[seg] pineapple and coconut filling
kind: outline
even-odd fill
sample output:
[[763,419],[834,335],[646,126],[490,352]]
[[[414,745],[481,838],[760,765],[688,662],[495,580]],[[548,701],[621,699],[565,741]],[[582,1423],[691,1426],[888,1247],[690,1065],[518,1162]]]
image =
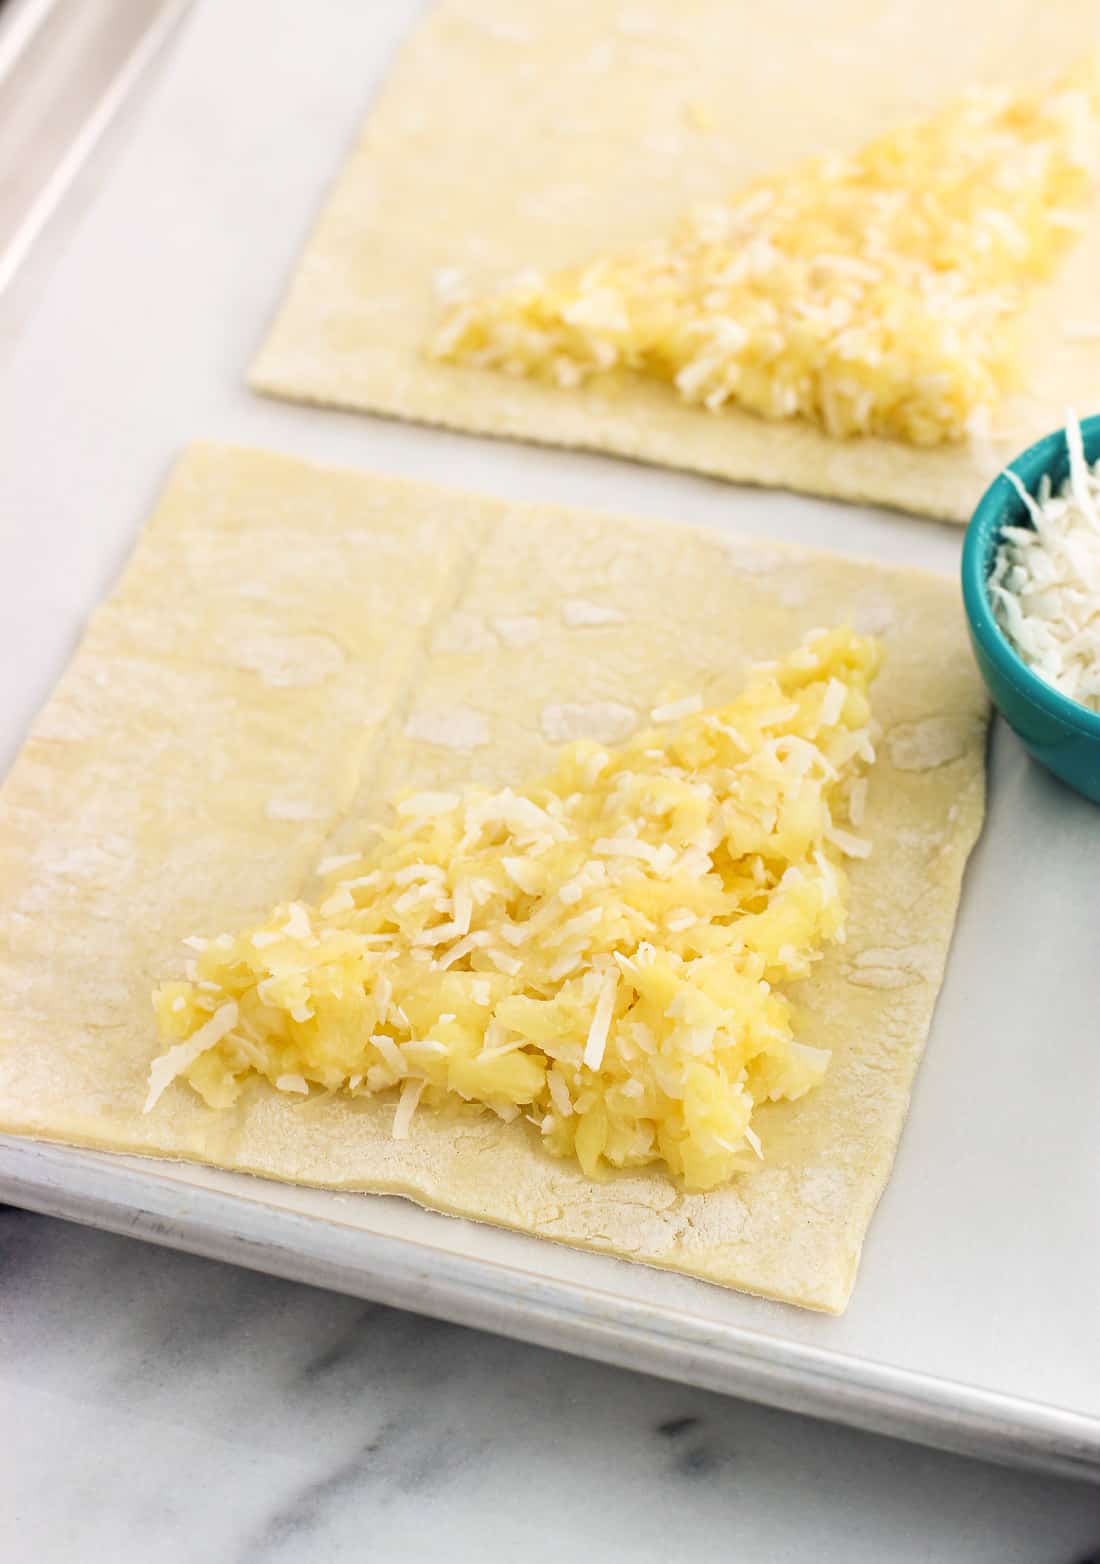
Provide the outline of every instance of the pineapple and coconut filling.
[[1048,88],[1017,94],[994,88],[975,89],[933,116],[883,135],[852,155],[815,157],[751,183],[731,199],[690,213],[670,236],[545,275],[531,272],[494,296],[461,301],[450,310],[429,347],[434,357],[572,387],[606,371],[625,370],[671,383],[682,400],[716,411],[730,404],[769,419],[804,418],[834,436],[879,435],[925,447],[987,433],[993,410],[1017,377],[1016,320],[1030,288],[1050,275],[1083,217],[1093,183],[1100,130],[1100,90],[1094,63]]
[[181,1077],[213,1108],[229,1107],[256,1076],[290,1097],[395,1094],[394,1136],[407,1137],[416,1108],[529,1118],[552,1154],[577,1160],[585,1173],[661,1162],[690,1189],[713,1189],[756,1161],[764,1149],[752,1119],[759,1104],[800,1097],[823,1080],[830,1055],[797,1040],[791,1004],[779,985],[808,976],[827,944],[844,939],[847,882],[842,858],[867,856],[871,845],[857,834],[874,750],[868,690],[880,662],[877,644],[844,628],[816,632],[784,660],[755,669],[739,699],[708,712],[697,697],[654,708],[650,727],[616,750],[583,740],[561,750],[551,774],[521,790],[474,787],[399,797],[362,852],[321,863],[325,891],[316,904],[284,903],[257,929],[192,939],[188,977],[159,986],[153,1000],[166,1051],[151,1067],[147,1112],[173,1080]]

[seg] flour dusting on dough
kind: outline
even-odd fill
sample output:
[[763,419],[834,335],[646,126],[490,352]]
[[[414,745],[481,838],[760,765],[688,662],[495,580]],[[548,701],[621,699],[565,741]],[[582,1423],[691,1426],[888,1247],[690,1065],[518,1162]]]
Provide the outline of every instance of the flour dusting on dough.
[[455,610],[439,627],[432,641],[432,652],[476,652],[491,651],[497,644],[496,638],[479,615]]
[[926,945],[914,945],[898,949],[887,947],[869,948],[856,955],[847,968],[848,981],[856,986],[879,989],[897,989],[924,982],[935,982],[938,976],[942,960],[933,947]]
[[802,1172],[800,1180],[800,1196],[807,1206],[822,1213],[829,1213],[842,1209],[850,1193],[848,1177],[842,1169],[812,1166]]
[[728,545],[734,566],[738,571],[754,575],[770,574],[781,570],[790,564],[790,555],[762,544],[748,543],[736,537],[727,539]]
[[323,683],[341,671],[347,661],[340,644],[329,636],[320,633],[292,636],[256,635],[231,643],[229,654],[235,664],[258,674],[264,684],[270,687],[307,687]]
[[531,645],[540,638],[542,631],[542,623],[536,615],[504,615],[493,618],[493,626],[503,642],[509,647],[517,649]]
[[599,604],[584,598],[567,598],[562,605],[562,617],[566,626],[572,628],[594,627],[624,623],[624,615],[612,606]]
[[886,591],[870,590],[860,594],[855,601],[852,612],[853,627],[861,634],[880,636],[886,635],[896,625],[897,611],[893,598]]
[[563,743],[582,738],[590,738],[606,743],[616,743],[628,737],[636,728],[638,716],[634,708],[614,701],[597,701],[584,703],[550,703],[541,708],[540,725],[544,735],[551,743]]
[[967,751],[970,736],[966,724],[957,717],[947,716],[935,716],[913,723],[899,725],[888,733],[886,741],[890,761],[897,770],[915,772],[935,769],[962,757]]
[[265,810],[267,817],[273,820],[292,821],[306,821],[329,819],[330,811],[318,808],[313,804],[305,800],[272,798],[266,803]]
[[120,872],[133,861],[134,853],[133,843],[117,836],[111,836],[101,844],[95,843],[71,845],[56,854],[43,854],[39,861],[43,870],[50,875],[75,880],[93,880],[98,876]]
[[465,750],[481,747],[490,742],[489,724],[484,714],[470,707],[456,705],[445,709],[423,709],[410,715],[403,728],[405,736],[443,748]]

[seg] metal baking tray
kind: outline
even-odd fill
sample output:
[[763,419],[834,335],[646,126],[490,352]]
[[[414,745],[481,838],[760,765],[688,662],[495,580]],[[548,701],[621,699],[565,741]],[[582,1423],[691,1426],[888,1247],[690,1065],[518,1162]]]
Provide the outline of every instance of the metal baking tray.
[[[1100,996],[1090,859],[1100,843],[1100,814],[1037,770],[1000,727],[993,738],[990,820],[968,873],[958,932],[894,1176],[872,1225],[854,1300],[843,1319],[818,1316],[623,1262],[424,1212],[405,1201],[299,1189],[202,1169],[15,1141],[0,1141],[0,1197],[46,1212],[771,1403],[962,1451],[1080,1476],[1100,1477],[1100,1164],[1096,1131],[1100,1052],[1093,1039]],[[191,438],[233,439],[354,466],[417,475],[497,493],[631,510],[954,572],[961,531],[865,508],[738,488],[598,457],[497,443],[252,398],[242,379],[310,222],[395,48],[420,11],[419,4],[349,5],[343,0],[199,0],[167,47],[139,103],[124,112],[125,134],[95,175],[35,286],[35,306],[0,329],[0,769],[4,769],[71,652],[82,621],[118,572],[174,453]]]

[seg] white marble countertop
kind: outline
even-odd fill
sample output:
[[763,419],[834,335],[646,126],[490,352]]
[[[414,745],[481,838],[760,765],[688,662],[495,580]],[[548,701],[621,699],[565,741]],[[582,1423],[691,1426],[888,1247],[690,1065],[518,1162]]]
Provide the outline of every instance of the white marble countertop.
[[0,1558],[13,1564],[194,1564],[304,1564],[308,1561],[513,1561],[559,1564],[582,1547],[605,1559],[648,1564],[780,1564],[810,1560],[865,1564],[1096,1564],[1100,1559],[1100,1490],[971,1462],[818,1423],[7,1208],[0,1208],[0,1386],[5,1452],[0,1465]]

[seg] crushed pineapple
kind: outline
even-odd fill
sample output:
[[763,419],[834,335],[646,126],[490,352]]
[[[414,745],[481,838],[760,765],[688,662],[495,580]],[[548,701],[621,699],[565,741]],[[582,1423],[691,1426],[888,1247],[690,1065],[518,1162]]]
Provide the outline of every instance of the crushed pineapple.
[[822,1081],[829,1054],[795,1040],[790,1005],[775,985],[806,976],[825,943],[843,938],[846,880],[839,858],[865,855],[870,845],[838,822],[859,820],[871,745],[868,689],[880,663],[877,645],[845,628],[817,632],[783,662],[758,668],[737,701],[708,713],[691,697],[654,708],[651,727],[617,750],[582,741],[562,749],[552,774],[520,791],[423,792],[403,797],[362,854],[321,863],[326,890],[318,905],[282,904],[259,929],[188,942],[197,953],[189,980],[163,983],[153,998],[161,1036],[172,1046],[152,1065],[147,1112],[172,1080],[181,1076],[214,1108],[232,1104],[250,1077],[262,1076],[283,1093],[305,1097],[317,1088],[362,1096],[399,1088],[393,1134],[405,1136],[418,1103],[437,1108],[470,1104],[508,1119],[526,1113],[555,1155],[576,1157],[585,1171],[662,1162],[692,1190],[720,1185],[762,1153],[751,1115],[758,1102],[799,1097]]
[[1100,93],[1095,65],[1048,88],[1014,96],[1006,90],[977,89],[928,119],[883,135],[850,157],[818,156],[750,184],[728,202],[697,210],[671,236],[545,276],[532,273],[497,295],[453,306],[429,348],[435,357],[575,386],[597,373],[621,368],[673,383],[682,399],[717,411],[730,402],[770,420],[801,416],[835,436],[877,434],[924,446],[984,433],[992,409],[1014,379],[1017,346],[1013,326],[1028,285],[1049,275],[1083,215],[1100,143]]

